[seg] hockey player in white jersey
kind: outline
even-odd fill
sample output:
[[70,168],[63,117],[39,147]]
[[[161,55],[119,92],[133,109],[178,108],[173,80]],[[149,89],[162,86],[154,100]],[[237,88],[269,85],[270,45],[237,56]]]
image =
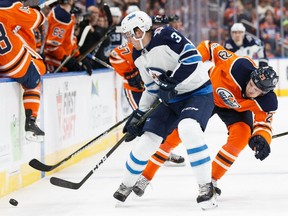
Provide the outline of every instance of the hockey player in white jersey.
[[268,60],[267,58],[265,49],[262,41],[259,39],[250,35],[246,34],[246,30],[245,26],[241,23],[234,23],[231,28],[231,38],[230,38],[224,43],[224,47],[229,50],[235,53],[239,56],[248,56],[252,59],[256,54],[258,58],[260,67],[268,66]]
[[[178,131],[179,137],[186,148],[190,164],[195,174],[197,182],[199,186],[199,193],[197,200],[202,209],[212,208],[217,206],[215,199],[215,190],[211,181],[211,161],[207,145],[204,138],[204,131],[214,106],[211,83],[207,72],[203,67],[202,59],[193,43],[171,27],[160,27],[156,29],[152,29],[152,20],[145,12],[137,11],[126,16],[121,23],[121,28],[127,39],[134,46],[133,53],[134,62],[140,73],[145,85],[145,89],[141,97],[138,109],[135,110],[124,127],[123,132],[128,132],[129,135],[126,141],[132,141],[136,136],[140,136],[136,143],[133,143],[133,148],[126,162],[125,170],[121,185],[113,196],[118,200],[124,202],[132,191],[133,187],[146,165],[151,155],[155,153],[161,143],[174,129]],[[162,102],[148,118],[144,124],[137,125],[138,121],[151,106],[159,97]]]

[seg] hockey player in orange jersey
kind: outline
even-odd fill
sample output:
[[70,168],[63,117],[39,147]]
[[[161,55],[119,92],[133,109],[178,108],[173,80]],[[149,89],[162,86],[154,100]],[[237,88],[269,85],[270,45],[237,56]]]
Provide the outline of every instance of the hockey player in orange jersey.
[[111,64],[117,73],[122,77],[123,77],[123,83],[124,93],[127,99],[129,104],[133,110],[137,109],[138,107],[139,101],[144,90],[144,85],[138,70],[135,65],[132,56],[133,45],[129,43],[126,43],[128,44],[118,46],[114,48],[110,54],[109,59],[110,64]]
[[[263,161],[270,153],[270,145],[272,138],[272,125],[273,115],[278,107],[277,97],[273,91],[278,81],[278,77],[275,71],[269,66],[257,68],[254,62],[248,57],[239,57],[235,54],[227,50],[219,44],[208,41],[204,41],[199,44],[197,48],[202,56],[202,62],[211,61],[215,64],[209,71],[211,82],[212,82],[215,107],[213,114],[217,114],[226,125],[229,133],[226,144],[222,146],[212,163],[212,181],[216,192],[219,196],[222,192],[217,186],[217,181],[222,177],[235,161],[242,150],[249,144],[250,148],[255,151],[255,157]],[[133,190],[137,195],[142,196],[147,186],[163,163],[156,161],[150,160],[142,174],[134,186]],[[174,139],[174,143],[181,143],[176,130],[167,139]]]
[[29,37],[24,33],[29,33],[34,28],[42,24],[45,18],[44,15],[37,10],[32,8],[24,7],[20,0],[2,0],[0,3],[0,13],[1,11],[0,22],[1,41],[0,50],[0,75],[4,77],[9,77],[14,79],[21,84],[24,90],[23,99],[26,117],[25,127],[26,135],[26,139],[33,141],[39,141],[43,140],[44,133],[35,123],[37,117],[40,104],[40,76],[46,72],[46,68],[40,56],[35,52],[33,40],[28,40]]
[[[74,14],[71,14],[72,9],[74,4],[74,0],[58,0],[59,4],[53,8],[50,12],[47,17],[48,21],[48,27],[44,49],[45,59],[47,66],[48,72],[54,72],[61,64],[65,60],[67,56],[71,55],[73,51],[77,49],[77,39],[74,34],[75,26],[76,19]],[[76,71],[87,70],[90,76],[92,73],[92,69],[88,59],[86,58],[82,60],[83,67],[79,64],[76,58],[81,54],[78,50],[70,60],[59,70],[66,71]]]
[[[204,41],[199,44],[197,48],[200,52],[202,56],[202,61],[212,61],[215,65],[209,71],[214,93],[215,108],[213,113],[216,113],[225,124],[229,133],[226,144],[224,144],[217,154],[212,164],[212,176],[215,186],[218,180],[222,177],[235,161],[242,150],[249,144],[250,148],[255,151],[255,157],[263,161],[270,153],[270,146],[272,139],[272,124],[273,116],[278,107],[277,95],[273,92],[277,84],[279,78],[274,70],[269,66],[258,68],[252,60],[248,57],[239,57],[235,54],[227,50],[222,46],[216,43],[209,41]],[[222,192],[218,189],[218,194]]]

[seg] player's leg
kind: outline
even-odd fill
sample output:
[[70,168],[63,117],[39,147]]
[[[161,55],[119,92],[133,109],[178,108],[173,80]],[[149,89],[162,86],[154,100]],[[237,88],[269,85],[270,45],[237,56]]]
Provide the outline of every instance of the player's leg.
[[23,97],[23,103],[25,111],[26,118],[25,123],[26,139],[38,142],[43,141],[45,133],[37,126],[36,121],[37,118],[40,105],[40,77],[46,69],[46,68],[42,60],[33,60],[30,65],[27,72],[21,81],[21,84],[24,90]]
[[217,186],[217,181],[223,177],[228,170],[233,164],[242,150],[244,149],[248,142],[248,140],[251,134],[252,128],[252,113],[249,111],[240,113],[230,109],[218,109],[217,113],[222,120],[227,126],[229,133],[226,144],[220,149],[212,163],[212,176],[214,185],[217,189],[216,191],[219,196],[221,194],[221,190]]
[[170,153],[181,141],[179,138],[178,131],[179,130],[175,129],[160,146],[156,153],[152,155],[147,165],[142,174],[137,181],[133,188],[133,192],[134,191],[136,195],[141,196],[144,194],[146,188],[149,184],[158,170],[167,160],[170,154]]
[[170,118],[171,112],[164,104],[160,104],[149,117],[149,121],[146,121],[143,129],[144,133],[133,146],[133,148],[128,157],[124,173],[124,177],[120,186],[113,196],[118,200],[124,202],[129,195],[132,191],[132,188],[141,174],[145,168],[151,155],[156,152],[157,149],[164,139],[162,138],[167,136],[167,129],[169,124],[166,124]]
[[211,172],[212,168],[209,150],[205,140],[204,133],[207,123],[211,115],[214,105],[213,97],[211,92],[211,94],[200,96],[202,97],[197,96],[193,97],[186,103],[184,109],[183,106],[180,116],[180,121],[178,126],[178,130],[179,136],[182,142],[185,146],[187,150],[188,159],[193,170],[199,187],[199,194],[197,198],[197,201],[203,209],[213,208],[217,206],[215,199],[216,197],[214,188],[211,181]]

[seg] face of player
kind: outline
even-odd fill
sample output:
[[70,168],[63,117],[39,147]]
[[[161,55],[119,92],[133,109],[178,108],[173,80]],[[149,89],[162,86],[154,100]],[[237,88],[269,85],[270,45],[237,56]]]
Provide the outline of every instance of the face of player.
[[132,44],[136,50],[141,50],[148,44],[150,40],[147,35],[146,32],[142,32],[140,29],[136,29],[135,32],[135,34],[133,35],[129,32],[125,33],[125,36],[128,42]]
[[264,92],[258,88],[254,83],[252,79],[250,79],[246,86],[246,92],[245,90],[246,97],[251,98],[255,98],[259,96]]
[[242,46],[243,42],[244,34],[244,32],[240,31],[234,31],[230,33],[232,34],[231,35],[233,40],[237,46]]

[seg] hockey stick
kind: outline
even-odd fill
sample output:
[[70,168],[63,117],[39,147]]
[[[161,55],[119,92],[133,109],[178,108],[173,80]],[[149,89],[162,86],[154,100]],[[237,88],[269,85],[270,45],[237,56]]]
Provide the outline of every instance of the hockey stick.
[[88,54],[87,57],[102,65],[107,68],[112,69],[110,70],[114,70],[114,68],[112,66],[105,62],[99,59],[95,56],[91,54]]
[[65,58],[65,59],[58,67],[54,72],[55,73],[56,73],[61,70],[61,68],[67,64],[67,63],[75,54],[83,45],[88,34],[91,28],[90,24],[89,26],[88,24],[84,29],[78,44],[78,47],[77,48],[73,50],[71,54]]
[[272,140],[274,138],[277,138],[288,134],[288,132],[282,132],[284,133],[277,134],[272,136]]
[[29,163],[30,166],[37,170],[47,172],[51,171],[63,164],[63,163],[67,161],[80,152],[96,141],[106,135],[114,129],[120,125],[124,122],[130,117],[128,115],[127,117],[117,123],[99,135],[87,143],[79,149],[74,152],[59,162],[53,165],[48,165],[44,164],[38,160],[34,158]]
[[[89,171],[89,172],[81,181],[77,183],[68,181],[60,178],[55,177],[51,177],[50,179],[50,183],[56,186],[62,187],[75,190],[80,188],[87,180],[87,179],[91,177],[94,172],[100,167],[100,165],[104,163],[107,159],[120,145],[129,135],[130,134],[126,133],[109,151],[98,163],[93,169]],[[161,102],[157,100],[138,122],[137,125],[143,123],[146,119],[158,106]]]
[[107,19],[109,27],[103,36],[92,46],[80,55],[77,60],[80,62],[89,54],[94,51],[95,52],[97,52],[104,41],[109,37],[110,33],[116,29],[116,26],[112,26],[113,22],[113,20],[109,6],[105,3],[104,2],[103,9],[107,17]]

